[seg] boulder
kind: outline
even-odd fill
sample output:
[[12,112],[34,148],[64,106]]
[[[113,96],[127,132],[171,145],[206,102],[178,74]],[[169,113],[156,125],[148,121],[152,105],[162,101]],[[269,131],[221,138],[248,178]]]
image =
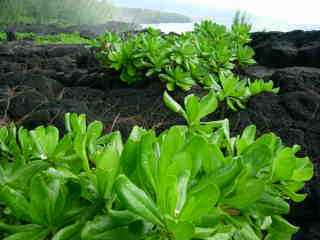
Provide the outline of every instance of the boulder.
[[259,64],[267,66],[280,68],[293,66],[297,66],[320,67],[320,31],[293,31],[284,33],[280,32],[257,32],[252,35],[252,40],[251,45],[255,51],[256,55],[254,56]]

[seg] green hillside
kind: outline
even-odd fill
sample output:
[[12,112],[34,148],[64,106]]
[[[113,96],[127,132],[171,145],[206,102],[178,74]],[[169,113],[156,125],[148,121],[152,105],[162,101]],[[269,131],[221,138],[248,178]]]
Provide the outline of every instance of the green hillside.
[[113,19],[118,21],[133,22],[142,24],[147,23],[179,23],[190,22],[193,20],[189,17],[181,14],[166,12],[157,11],[153,10],[136,8],[118,8],[114,14],[113,15]]

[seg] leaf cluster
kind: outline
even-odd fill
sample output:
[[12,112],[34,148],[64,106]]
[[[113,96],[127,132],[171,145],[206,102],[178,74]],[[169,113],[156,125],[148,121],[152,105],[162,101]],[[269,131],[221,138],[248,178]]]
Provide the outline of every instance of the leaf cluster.
[[129,84],[133,84],[146,78],[151,80],[156,79],[163,81],[166,85],[167,89],[171,91],[177,88],[184,90],[190,90],[194,85],[199,85],[207,89],[214,89],[220,96],[222,100],[226,100],[230,108],[235,109],[242,106],[250,96],[266,91],[270,91],[277,92],[277,89],[273,89],[273,83],[260,80],[249,81],[245,79],[241,79],[235,76],[234,71],[245,66],[255,63],[253,59],[254,51],[247,45],[250,41],[250,25],[240,20],[235,20],[230,30],[223,26],[208,20],[195,25],[194,31],[185,33],[178,35],[173,34],[163,35],[160,31],[150,28],[147,31],[138,33],[124,39],[120,36],[114,33],[108,33],[98,38],[91,42],[91,46],[96,49],[98,59],[100,60],[105,67],[114,69],[120,72],[121,79]]
[[95,121],[87,125],[85,115],[67,114],[65,124],[67,132],[63,137],[54,126],[40,126],[31,131],[11,125],[0,129],[0,231],[4,240],[32,239],[37,240],[51,239],[55,240],[72,239],[94,240],[103,239],[186,240],[190,239],[263,240],[290,240],[297,229],[281,217],[289,212],[289,200],[300,202],[307,196],[298,192],[313,175],[313,166],[309,158],[296,157],[299,146],[285,147],[279,137],[271,133],[265,134],[257,138],[255,126],[247,127],[240,136],[231,137],[228,120],[203,122],[203,118],[215,111],[217,104],[217,97],[213,91],[201,99],[193,95],[188,96],[183,107],[165,93],[164,100],[169,108],[186,119],[187,126],[174,126],[157,135],[153,130],[134,127],[127,140],[123,142],[119,131],[104,135],[102,122]]

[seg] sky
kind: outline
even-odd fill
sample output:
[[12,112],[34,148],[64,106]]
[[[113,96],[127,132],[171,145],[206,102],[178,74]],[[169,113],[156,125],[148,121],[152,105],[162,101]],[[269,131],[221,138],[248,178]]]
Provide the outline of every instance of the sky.
[[188,4],[207,7],[224,10],[243,10],[249,13],[259,17],[270,17],[276,20],[280,20],[292,23],[293,24],[320,24],[320,15],[319,11],[320,7],[320,0],[174,0],[178,3],[183,4],[189,3]]

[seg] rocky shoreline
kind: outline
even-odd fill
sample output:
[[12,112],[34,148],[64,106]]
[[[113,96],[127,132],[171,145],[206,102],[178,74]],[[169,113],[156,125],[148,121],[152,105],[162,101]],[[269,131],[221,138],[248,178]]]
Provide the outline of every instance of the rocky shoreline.
[[[46,45],[38,46],[30,42],[18,42],[0,43],[0,124],[4,124],[14,121],[29,128],[42,124],[52,123],[61,128],[63,124],[63,115],[67,112],[87,113],[89,120],[97,119],[104,122],[106,131],[120,129],[124,135],[128,134],[133,125],[138,125],[159,130],[178,123],[183,121],[167,110],[162,103],[162,95],[164,88],[159,82],[145,83],[135,86],[129,87],[121,82],[117,73],[103,68],[99,64],[91,50],[82,45]],[[296,31],[289,33],[270,32],[253,34],[252,46],[256,52],[256,59],[260,65],[252,66],[244,71],[247,76],[271,79],[281,88],[280,94],[265,94],[252,98],[248,103],[246,109],[238,112],[228,112],[223,115],[231,120],[231,129],[238,133],[249,124],[256,124],[260,133],[272,131],[280,136],[287,145],[300,144],[303,148],[303,154],[309,155],[314,161],[316,168],[316,178],[305,187],[309,195],[308,199],[297,207],[293,205],[292,212],[289,219],[302,228],[295,239],[303,240],[320,239],[320,177],[319,173],[320,145],[320,32],[310,32]],[[186,93],[175,91],[175,98],[182,99]],[[218,113],[211,117],[216,120],[222,115]],[[194,89],[201,95],[203,90]]]

